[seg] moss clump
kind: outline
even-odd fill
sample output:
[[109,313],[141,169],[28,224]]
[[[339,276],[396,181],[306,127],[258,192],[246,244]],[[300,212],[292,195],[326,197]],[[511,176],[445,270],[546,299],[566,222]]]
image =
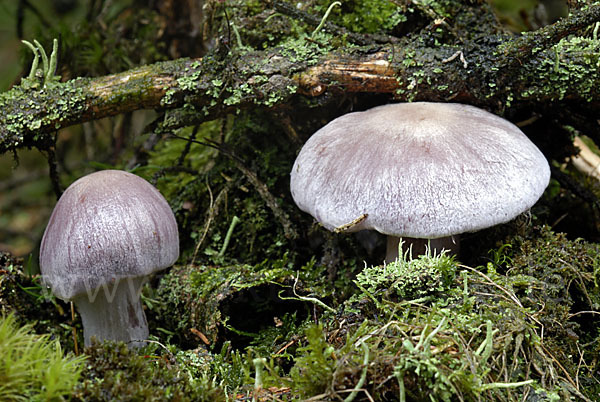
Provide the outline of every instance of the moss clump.
[[438,293],[447,289],[454,279],[457,268],[455,258],[444,253],[436,256],[429,254],[420,256],[414,259],[401,258],[386,265],[366,268],[356,276],[356,283],[362,291],[373,296],[381,296],[387,299],[414,299]]
[[213,382],[212,378],[198,374],[192,375],[188,365],[189,359],[177,359],[169,353],[163,357],[155,354],[155,346],[151,345],[139,353],[130,349],[123,343],[117,344],[107,342],[103,344],[97,344],[85,350],[88,357],[88,363],[82,373],[82,380],[77,386],[72,396],[72,400],[83,400],[108,401],[117,400],[170,401],[207,401],[224,400],[223,390]]
[[[74,342],[73,333],[82,334],[80,322],[70,322],[70,310],[68,304],[54,297],[42,283],[40,275],[28,275],[24,273],[23,261],[12,257],[5,253],[0,253],[0,312],[4,313],[9,312],[13,313],[19,320],[31,322],[36,333],[50,334],[52,338],[58,338],[63,348],[67,350],[74,350]],[[83,341],[78,339],[79,344]]]
[[[407,20],[405,13],[407,12],[406,7],[401,7],[393,2],[382,0],[352,0],[348,1],[344,1],[341,7],[333,8],[329,20],[355,32],[366,33],[375,33],[385,31],[390,31],[398,24]],[[314,7],[316,12],[321,15],[324,15],[331,2],[327,1]]]
[[313,325],[305,330],[306,344],[297,350],[297,356],[295,360],[295,365],[292,369],[290,374],[294,388],[294,392],[306,397],[320,394],[327,391],[329,385],[332,381],[336,366],[336,361],[335,348],[327,342],[321,326]]
[[285,289],[282,285],[292,277],[292,272],[284,267],[273,267],[236,265],[223,267],[206,266],[176,267],[162,278],[151,306],[156,316],[156,325],[160,325],[162,330],[172,334],[173,340],[192,347],[201,342],[207,342],[212,345],[221,341],[219,334],[228,331],[230,336],[241,335],[250,339],[261,326],[270,325],[273,319],[272,314],[268,322],[260,320],[270,313],[277,315],[276,311],[287,302],[278,298],[278,292]]
[[[597,318],[597,312],[600,308],[600,290],[598,279],[600,272],[600,245],[587,242],[581,239],[569,240],[564,233],[554,233],[547,226],[534,231],[529,238],[515,240],[507,274],[514,279],[514,290],[525,307],[532,311],[536,311],[536,320],[544,329],[546,346],[572,378],[579,377],[587,395],[596,396],[600,390],[600,383],[593,378],[599,356],[600,346],[600,323]],[[590,364],[581,364],[581,355]]]
[[32,325],[19,327],[13,315],[2,315],[0,319],[0,401],[25,401],[29,400],[40,401],[60,400],[71,392],[78,380],[85,358],[83,357],[64,356],[58,340],[51,341],[48,335],[37,335],[32,332]]

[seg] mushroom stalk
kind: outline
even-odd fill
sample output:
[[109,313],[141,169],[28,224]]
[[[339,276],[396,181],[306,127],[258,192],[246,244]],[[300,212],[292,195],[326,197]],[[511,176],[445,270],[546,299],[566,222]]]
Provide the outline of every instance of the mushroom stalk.
[[390,263],[398,259],[400,242],[402,239],[402,252],[404,253],[408,250],[408,257],[410,258],[425,254],[428,248],[432,254],[440,253],[443,249],[448,250],[450,254],[458,254],[460,250],[460,239],[458,235],[437,238],[435,239],[427,239],[404,237],[399,237],[388,235],[385,262]]
[[148,338],[149,332],[146,319],[139,296],[146,279],[145,277],[121,278],[109,284],[104,284],[95,289],[91,289],[73,299],[83,323],[85,347],[91,346],[92,336],[100,341],[104,340],[123,341],[130,347],[140,347],[145,345],[144,340]]

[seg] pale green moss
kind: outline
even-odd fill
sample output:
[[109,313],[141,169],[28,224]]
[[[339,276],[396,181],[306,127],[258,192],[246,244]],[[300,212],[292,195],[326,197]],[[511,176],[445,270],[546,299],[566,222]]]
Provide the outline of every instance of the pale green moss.
[[71,392],[78,380],[86,357],[64,356],[58,340],[51,341],[48,335],[37,335],[31,332],[31,325],[19,327],[14,317],[10,316],[0,316],[0,377],[2,381],[0,385],[0,400],[7,401],[24,401],[28,400],[45,401],[61,400]]

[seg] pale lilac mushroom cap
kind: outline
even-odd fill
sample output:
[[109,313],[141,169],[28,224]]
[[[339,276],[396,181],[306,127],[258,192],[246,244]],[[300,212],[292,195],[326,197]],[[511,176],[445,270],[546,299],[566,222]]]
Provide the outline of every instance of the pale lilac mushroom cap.
[[[461,104],[417,102],[379,106],[366,111],[346,114],[334,120],[316,132],[304,145],[295,162],[291,174],[291,195],[300,209],[310,214],[329,230],[344,227],[356,220],[346,231],[372,229],[389,236],[428,239],[444,238],[462,233],[475,231],[509,221],[530,208],[540,197],[549,183],[550,171],[547,160],[538,148],[511,122],[476,107]],[[388,261],[393,250],[388,250]]]
[[56,205],[42,239],[40,251],[40,267],[43,279],[57,297],[74,302],[83,319],[85,343],[89,346],[92,336],[96,336],[100,341],[106,339],[129,342],[136,346],[148,336],[148,328],[139,297],[144,282],[152,273],[167,268],[177,260],[179,253],[178,229],[174,215],[166,200],[150,183],[131,173],[114,170],[104,170],[80,178],[67,188]]

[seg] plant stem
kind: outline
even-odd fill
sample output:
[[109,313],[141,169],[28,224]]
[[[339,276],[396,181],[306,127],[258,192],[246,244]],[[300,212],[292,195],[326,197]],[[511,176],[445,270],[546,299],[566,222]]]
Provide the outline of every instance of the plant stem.
[[364,352],[364,356],[363,361],[364,368],[360,378],[354,389],[348,397],[343,402],[352,402],[355,398],[357,396],[358,392],[363,386],[366,380],[367,373],[369,361],[369,349],[363,340],[360,344]]
[[460,240],[458,235],[438,238],[434,239],[425,239],[405,237],[402,238],[394,236],[388,235],[385,262],[390,263],[394,262],[399,257],[400,241],[401,239],[403,241],[402,248],[402,254],[409,249],[408,258],[411,259],[416,258],[420,255],[424,255],[429,252],[431,256],[438,254],[443,250],[448,250],[452,254],[458,254],[460,250]]
[[220,257],[224,256],[226,250],[230,241],[233,231],[236,225],[241,220],[236,216],[234,216],[231,223],[225,238],[221,249],[218,255]]
[[335,6],[340,6],[343,4],[337,0],[330,5],[326,11],[325,15],[324,15],[319,24],[312,33],[311,35],[311,39],[314,39],[315,35],[322,29],[328,17],[332,10]]

